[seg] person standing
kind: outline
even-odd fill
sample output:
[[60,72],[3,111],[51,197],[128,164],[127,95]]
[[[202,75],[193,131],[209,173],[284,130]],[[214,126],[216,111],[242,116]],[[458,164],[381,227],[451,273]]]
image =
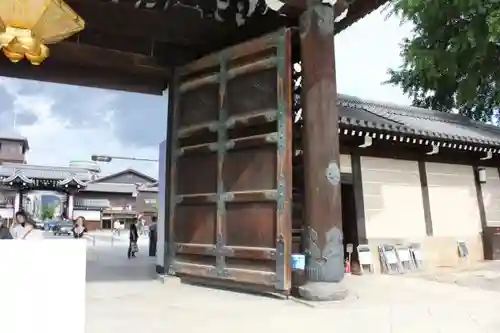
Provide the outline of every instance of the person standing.
[[74,238],[82,238],[87,231],[87,229],[85,225],[85,218],[82,216],[80,216],[76,219],[75,224],[72,230]]
[[6,222],[5,219],[4,219],[0,217],[0,240],[13,239]]
[[135,253],[138,252],[138,247],[137,242],[139,237],[136,224],[133,222],[130,226],[129,238],[129,242],[128,255],[127,253],[128,258],[135,257]]
[[24,236],[24,230],[25,224],[28,219],[26,213],[22,211],[18,211],[15,215],[13,223],[10,228],[10,233],[13,239],[19,239],[23,234]]
[[152,257],[156,256],[157,246],[157,216],[152,216],[151,219],[151,223],[149,226],[149,256]]
[[113,230],[114,234],[117,234],[115,235],[120,236],[120,234],[121,224],[119,220],[115,220],[113,224]]

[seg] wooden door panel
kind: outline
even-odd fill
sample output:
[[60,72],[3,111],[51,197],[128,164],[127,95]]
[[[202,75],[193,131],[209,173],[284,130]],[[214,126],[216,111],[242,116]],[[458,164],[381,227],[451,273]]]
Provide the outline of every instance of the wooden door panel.
[[186,275],[221,281],[228,280],[239,283],[255,285],[286,292],[291,288],[290,276],[291,234],[291,130],[292,126],[290,76],[290,31],[284,30],[225,50],[197,61],[179,70],[176,77],[179,82],[175,96],[174,129],[173,139],[175,145],[171,171],[172,186],[170,190],[170,226],[171,234],[169,254],[170,270],[181,276]]

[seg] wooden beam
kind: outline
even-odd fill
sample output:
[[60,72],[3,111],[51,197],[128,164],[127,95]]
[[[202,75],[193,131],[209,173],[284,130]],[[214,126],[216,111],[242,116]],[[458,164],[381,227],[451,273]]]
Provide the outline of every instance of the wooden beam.
[[427,176],[426,166],[426,162],[423,160],[419,160],[418,163],[419,174],[421,187],[422,197],[423,208],[425,221],[426,232],[427,236],[433,236],[433,228],[432,217],[431,213],[430,200]]
[[162,77],[166,77],[169,73],[169,69],[158,64],[157,60],[153,57],[138,54],[130,53],[93,46],[80,44],[71,42],[63,42],[49,46],[51,54],[49,59],[53,59],[63,64],[75,64],[81,66],[85,66],[115,70],[120,72],[141,75]]
[[367,244],[368,239],[367,238],[365,211],[364,199],[363,184],[362,175],[361,156],[357,154],[353,154],[351,157],[352,181],[353,185],[353,192],[355,203],[356,225],[357,226],[358,240],[359,244]]
[[149,75],[139,75],[129,72],[122,72],[94,66],[85,66],[74,64],[62,63],[50,58],[40,66],[33,66],[24,60],[15,64],[0,55],[0,76],[65,84],[124,91],[141,93],[158,95],[162,93],[166,86],[166,78],[156,77]]

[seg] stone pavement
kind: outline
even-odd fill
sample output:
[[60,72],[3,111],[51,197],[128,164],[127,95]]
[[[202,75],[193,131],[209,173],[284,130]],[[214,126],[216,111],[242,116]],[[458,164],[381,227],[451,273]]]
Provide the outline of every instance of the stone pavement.
[[132,332],[181,332],[185,333],[202,332],[260,333],[281,331],[287,333],[326,329],[330,332],[340,332],[443,333],[496,333],[500,332],[500,293],[415,278],[377,275],[358,277],[347,277],[345,281],[352,294],[345,301],[315,305],[294,300],[284,300],[180,284],[177,279],[172,278],[163,283],[155,279],[154,261],[143,252],[134,260],[127,260],[121,247],[89,247],[87,295],[87,333]]
[[485,262],[468,263],[459,267],[443,267],[430,271],[415,274],[415,276],[428,280],[454,284],[474,288],[500,292],[500,261],[483,261]]

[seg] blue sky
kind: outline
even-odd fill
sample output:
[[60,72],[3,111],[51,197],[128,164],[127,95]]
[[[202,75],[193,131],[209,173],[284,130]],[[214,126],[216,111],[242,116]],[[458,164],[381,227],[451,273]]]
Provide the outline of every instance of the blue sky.
[[[66,166],[70,160],[88,160],[92,154],[107,154],[119,156],[132,156],[156,159],[158,155],[158,144],[165,138],[167,99],[162,96],[154,96],[52,84],[5,78],[0,78],[0,132],[7,133],[16,131],[28,138],[31,147],[27,159],[30,164]],[[386,19],[387,13],[379,9],[337,36],[336,40],[337,92],[374,100],[387,101],[402,104],[409,104],[409,100],[401,92],[399,88],[381,84],[387,77],[387,69],[396,67],[401,63],[398,44],[411,33],[408,25],[401,26],[397,18],[393,17]],[[103,173],[111,173],[129,166],[157,178],[158,168],[156,163],[121,161],[114,162],[102,165]]]

